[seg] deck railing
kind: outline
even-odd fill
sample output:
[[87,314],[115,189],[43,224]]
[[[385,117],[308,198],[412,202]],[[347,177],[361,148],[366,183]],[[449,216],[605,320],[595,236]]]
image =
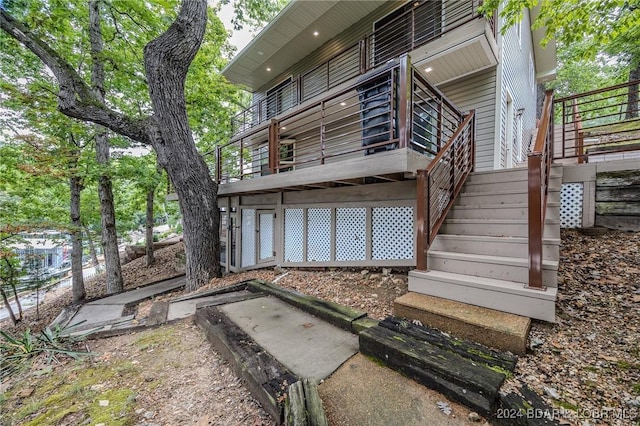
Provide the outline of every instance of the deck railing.
[[545,96],[541,120],[533,149],[528,155],[528,235],[529,257],[529,288],[544,290],[542,276],[542,259],[544,227],[551,164],[553,157],[553,141],[554,137],[553,126],[553,91],[548,91]]
[[427,271],[427,252],[439,230],[463,185],[467,177],[474,167],[475,149],[475,112],[471,111],[453,134],[450,139],[425,170],[418,170],[417,187],[417,204],[416,208],[418,229],[417,234],[417,270]]
[[463,114],[436,88],[429,83],[411,64],[408,55],[403,55],[400,59],[355,79],[344,88],[287,114],[281,115],[234,138],[227,144],[217,147],[216,178],[218,182],[225,183],[248,179],[375,154],[400,148],[410,148],[431,157],[436,156],[444,144],[452,135],[464,118]]
[[[423,1],[363,38],[357,43],[349,46],[318,66],[267,92],[266,96],[232,118],[232,134],[235,136],[261,125],[292,108],[358,76],[366,73],[385,64],[391,60],[420,47],[469,22],[481,17],[477,10],[482,0],[447,0],[443,1]],[[495,36],[495,25],[492,17],[487,20]]]
[[638,102],[640,80],[636,80],[614,86],[561,98],[555,100],[555,111],[561,119],[559,137],[555,158],[559,159],[575,158],[579,163],[587,162],[590,156],[622,152],[636,150],[640,150],[640,113]]

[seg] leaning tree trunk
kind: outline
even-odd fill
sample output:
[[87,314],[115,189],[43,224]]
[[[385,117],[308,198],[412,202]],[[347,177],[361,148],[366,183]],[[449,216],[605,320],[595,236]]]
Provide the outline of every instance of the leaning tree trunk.
[[146,262],[147,266],[151,266],[154,261],[154,246],[153,233],[154,217],[153,219],[154,211],[154,202],[155,188],[149,188],[147,192],[146,201]]
[[[114,205],[111,179],[106,173],[102,173],[98,180],[98,189],[101,207],[102,242],[105,261],[106,272],[107,294],[123,292],[123,281],[118,247]],[[90,27],[89,31],[93,66],[91,75],[92,87],[94,93],[99,100],[104,103],[104,71],[102,54],[103,48],[103,40],[100,25],[99,1],[94,0],[89,2]],[[106,129],[96,124],[96,155],[98,164],[105,168],[109,165],[109,142]]]
[[80,206],[81,192],[83,188],[80,177],[76,176],[71,176],[70,181],[70,213],[72,229],[71,233],[72,241],[71,261],[72,277],[72,292],[73,302],[79,302],[85,300],[86,294],[84,284],[82,258],[83,251],[82,240],[82,226],[80,212]]
[[[626,113],[625,118],[628,119],[636,118],[640,115],[639,106],[639,84],[637,83],[629,86],[628,89],[626,109]],[[631,70],[629,74],[629,81],[635,81],[640,80],[640,60],[635,69]]]
[[166,169],[178,195],[183,221],[186,258],[187,291],[191,291],[209,282],[212,278],[221,276],[219,257],[219,225],[220,215],[217,203],[217,186],[210,176],[208,168],[196,148],[188,123],[184,93],[184,85],[188,68],[199,48],[203,38],[207,19],[207,0],[191,0],[183,2],[179,15],[167,31],[147,45],[144,50],[144,60],[149,89],[155,115],[155,136],[150,136],[154,142],[159,164]]
[[15,326],[18,322],[18,321],[14,313],[10,303],[8,299],[8,297],[1,284],[0,285],[0,294],[2,297],[3,301],[11,319],[12,322]]

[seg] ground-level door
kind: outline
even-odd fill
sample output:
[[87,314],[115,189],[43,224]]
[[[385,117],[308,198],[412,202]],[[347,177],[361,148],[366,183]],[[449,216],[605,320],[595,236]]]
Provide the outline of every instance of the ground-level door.
[[274,236],[274,228],[275,210],[270,210],[242,209],[242,221],[241,225],[242,229],[241,246],[241,264],[242,268],[250,267],[259,264],[273,261],[275,257]]

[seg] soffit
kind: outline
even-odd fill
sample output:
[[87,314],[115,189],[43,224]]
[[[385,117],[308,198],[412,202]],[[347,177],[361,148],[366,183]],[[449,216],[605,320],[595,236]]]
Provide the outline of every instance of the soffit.
[[[380,0],[352,0],[348,1],[332,0],[293,0],[224,68],[223,75],[232,82],[243,85],[253,92],[257,90],[312,52],[387,2]],[[318,36],[313,35],[314,30],[319,32]]]

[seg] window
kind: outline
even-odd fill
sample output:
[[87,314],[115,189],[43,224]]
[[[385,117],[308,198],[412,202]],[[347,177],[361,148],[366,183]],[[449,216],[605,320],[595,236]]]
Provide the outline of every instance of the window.
[[289,78],[283,82],[268,91],[267,92],[266,107],[267,105],[267,119],[272,118],[293,107],[296,103],[296,90],[291,78]]

